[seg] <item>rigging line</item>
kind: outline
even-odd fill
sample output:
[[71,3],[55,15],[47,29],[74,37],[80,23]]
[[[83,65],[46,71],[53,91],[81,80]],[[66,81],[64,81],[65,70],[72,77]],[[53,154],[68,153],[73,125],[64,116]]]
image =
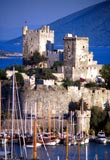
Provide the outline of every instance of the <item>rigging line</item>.
[[11,130],[12,128],[11,139],[11,159],[13,159],[13,133],[14,121],[13,123],[14,117],[14,97],[15,87],[14,89],[15,85],[14,87],[15,75],[15,70],[13,66],[13,81],[12,86],[13,84],[12,91],[12,118],[11,122],[12,120],[11,128],[12,126]]
[[[42,135],[40,134],[40,137],[43,143],[44,148],[46,152],[47,156],[49,159],[50,160],[50,156],[47,149],[43,139]],[[40,130],[38,127],[39,134],[40,132]]]
[[[17,87],[18,89],[17,84],[16,80],[15,79],[16,89],[16,94],[17,98],[18,102],[17,100],[18,103],[17,103],[19,107],[19,99],[18,92]],[[21,147],[21,145],[20,134],[19,135],[20,150],[21,155],[23,158],[23,153]],[[20,125],[17,120],[17,124],[18,132],[19,134],[20,132]],[[15,112],[17,119],[18,121],[18,116],[17,111],[16,109],[16,114]],[[19,110],[19,108],[17,109]],[[16,77],[15,76],[15,78],[16,78]],[[20,112],[21,111],[19,111],[19,112]],[[21,118],[21,117],[20,116],[20,118]]]
[[[22,119],[20,106],[20,102],[18,93],[18,89],[17,90],[18,103],[18,107],[20,114],[21,127],[22,132],[23,136],[23,143],[26,157],[27,159],[27,153],[26,146],[24,138],[24,134],[23,125]],[[16,83],[16,89],[17,87],[17,81]]]
[[[20,132],[20,124],[18,122],[18,118],[17,109],[15,113],[16,115],[17,123],[17,127],[18,131],[17,129],[19,135],[19,139],[20,147],[20,151],[21,157],[23,157],[23,153],[21,147]],[[16,95],[17,93],[17,87],[16,89]],[[18,98],[19,98],[19,97],[18,96]]]

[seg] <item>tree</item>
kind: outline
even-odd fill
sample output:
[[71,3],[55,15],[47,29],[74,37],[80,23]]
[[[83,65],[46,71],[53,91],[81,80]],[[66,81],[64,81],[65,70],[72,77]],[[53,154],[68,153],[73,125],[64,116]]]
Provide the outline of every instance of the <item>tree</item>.
[[[25,67],[24,65],[16,65],[14,66],[15,70],[17,70],[19,72],[25,73],[26,72]],[[13,66],[9,66],[11,67],[7,67],[6,70],[13,70]]]
[[24,85],[24,81],[23,76],[19,73],[17,73],[15,74],[17,83],[19,87],[23,87]]
[[106,85],[107,88],[110,89],[110,64],[106,65],[103,65],[102,69],[100,70],[100,74],[101,74],[105,81]]
[[93,106],[91,110],[91,117],[90,124],[90,128],[94,130],[95,132],[96,133],[101,130],[104,130],[104,126],[105,126],[107,122],[107,118],[108,116],[106,111],[101,109],[102,108],[96,107],[98,106]]
[[64,79],[63,81],[63,84],[62,85],[66,88],[69,86],[76,86],[80,88],[81,84],[79,80],[75,81],[72,81],[67,78],[68,79]]
[[84,85],[87,89],[88,88],[98,87],[97,83],[93,82],[89,82],[91,83],[87,83]]
[[0,80],[6,80],[7,78],[6,79],[6,74],[5,70],[1,70],[0,68]]
[[30,60],[31,65],[37,65],[41,62],[43,62],[47,60],[47,58],[43,55],[39,55],[41,54],[37,51],[36,50],[33,54],[33,55]]
[[54,71],[57,71],[58,66],[63,66],[63,62],[57,61],[55,61],[52,68]]
[[47,68],[37,68],[35,72],[36,76],[36,79],[52,79],[56,80],[56,78],[52,73],[51,69]]
[[106,136],[110,136],[110,121],[107,121],[106,126],[105,124],[104,130],[106,134]]

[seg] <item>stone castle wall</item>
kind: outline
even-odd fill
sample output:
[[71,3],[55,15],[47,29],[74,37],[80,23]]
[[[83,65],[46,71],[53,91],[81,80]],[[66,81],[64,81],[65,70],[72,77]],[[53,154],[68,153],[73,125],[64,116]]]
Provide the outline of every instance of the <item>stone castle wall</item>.
[[110,92],[110,91],[107,90],[103,88],[97,89],[89,89],[82,87],[81,87],[79,91],[78,87],[68,87],[68,90],[65,89],[61,87],[60,86],[56,88],[51,86],[52,87],[43,87],[45,86],[38,88],[35,90],[31,90],[27,91],[24,93],[23,104],[24,108],[25,108],[27,103],[27,113],[30,113],[32,106],[32,113],[35,114],[35,104],[36,104],[38,111],[39,116],[43,115],[42,114],[42,111],[45,110],[45,114],[49,113],[48,112],[49,106],[52,113],[53,112],[55,111],[58,116],[58,114],[62,115],[64,113],[68,113],[69,107],[70,102],[78,102],[82,97],[83,94],[83,100],[88,104],[88,108],[91,109],[92,106],[97,106],[102,108],[103,109],[104,109],[104,105],[107,101],[108,100],[109,102]]
[[[42,115],[47,119],[48,119],[48,115],[49,113],[52,117],[56,116],[57,117],[61,116],[60,117],[69,112],[69,106],[71,102],[79,102],[83,94],[83,99],[88,105],[89,110],[93,105],[94,106],[97,106],[102,108],[103,109],[104,109],[104,105],[106,102],[108,98],[109,101],[110,93],[110,92],[103,88],[98,90],[92,89],[91,90],[81,87],[80,90],[76,87],[69,87],[67,91],[66,89],[59,87],[43,87],[45,86],[38,88],[35,90],[26,91],[24,94],[23,103],[24,110],[23,108],[24,114],[36,115],[41,118],[42,116]],[[90,124],[90,113],[88,110],[88,113],[85,112],[84,121],[85,121],[85,125],[84,130],[87,131],[89,130]],[[80,111],[77,111],[78,117],[78,127],[77,131],[80,131],[81,129],[81,124],[80,126],[81,120],[81,115]]]

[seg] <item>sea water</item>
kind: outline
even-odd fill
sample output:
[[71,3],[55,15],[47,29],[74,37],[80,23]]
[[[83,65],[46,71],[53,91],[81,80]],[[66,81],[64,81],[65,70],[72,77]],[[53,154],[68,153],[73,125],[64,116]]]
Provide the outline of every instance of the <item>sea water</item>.
[[9,67],[15,65],[22,65],[22,57],[18,56],[20,57],[14,56],[16,57],[12,57],[0,58],[0,69],[6,69],[4,68]]
[[[83,160],[94,160],[97,153],[98,156],[98,160],[110,160],[110,144],[100,144],[92,142],[89,142],[91,143],[80,146],[80,159]],[[36,151],[37,152],[37,156],[41,159],[39,160],[65,160],[66,158],[66,146],[64,145],[58,145],[54,146],[49,146],[43,147],[45,146],[38,147]],[[27,155],[27,160],[31,160],[33,157],[33,148],[26,148],[26,150],[25,151],[23,145],[20,150],[20,146],[16,144],[14,144],[14,155],[19,158],[20,157],[23,155],[25,158],[25,152]],[[69,160],[77,160],[78,158],[78,145],[71,145],[73,146],[68,146],[68,154]],[[11,150],[11,145],[10,148]]]
[[[93,56],[94,54],[93,59],[95,62],[96,60],[98,64],[110,64],[110,47],[90,47],[89,50],[89,52],[93,52]],[[0,58],[0,69],[5,69],[7,67],[15,65],[20,65],[24,64],[22,62],[22,57],[10,57],[6,58]]]

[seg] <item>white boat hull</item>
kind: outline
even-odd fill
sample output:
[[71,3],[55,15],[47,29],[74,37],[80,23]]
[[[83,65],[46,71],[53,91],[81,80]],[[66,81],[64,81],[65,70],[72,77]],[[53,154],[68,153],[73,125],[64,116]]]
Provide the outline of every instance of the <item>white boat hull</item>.
[[[26,147],[31,148],[33,148],[33,144],[29,144],[31,145],[26,145]],[[36,147],[39,147],[43,144],[40,143],[36,143]]]

